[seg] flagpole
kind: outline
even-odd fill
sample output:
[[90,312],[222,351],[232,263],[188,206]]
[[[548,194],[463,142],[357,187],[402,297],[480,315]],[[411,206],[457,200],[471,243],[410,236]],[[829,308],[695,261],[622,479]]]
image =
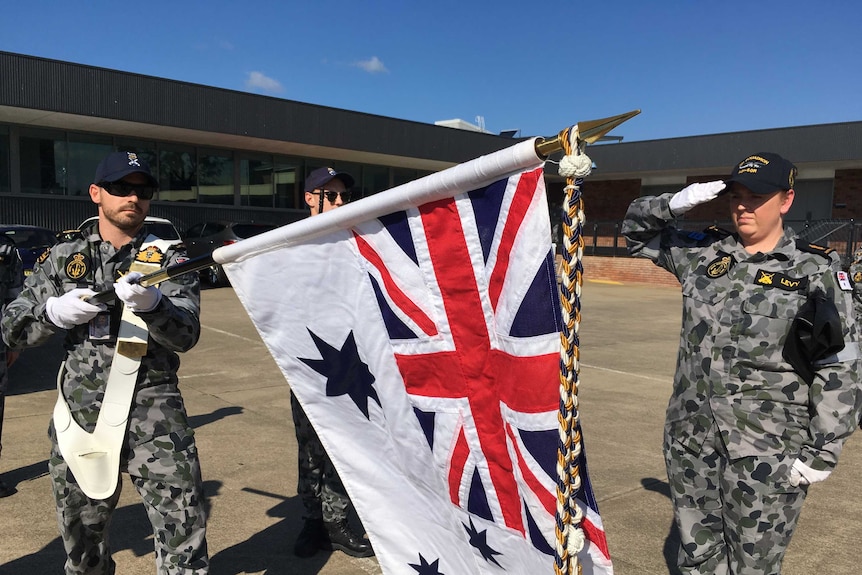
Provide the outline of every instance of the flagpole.
[[[417,205],[453,196],[465,189],[478,189],[499,180],[542,164],[550,154],[563,149],[563,137],[572,129],[567,127],[556,136],[547,138],[539,137],[530,138],[509,147],[373,195],[321,214],[314,218],[307,218],[217,249],[211,253],[143,276],[140,280],[141,285],[150,286],[187,273],[199,271],[215,265],[239,261],[269,250],[302,242],[339,229],[349,229],[361,222]],[[592,143],[621,123],[638,114],[640,109],[611,117],[579,123],[572,127],[584,127],[578,131],[582,141]],[[101,302],[110,301],[113,297],[113,289],[92,296],[88,301]]]
[[555,575],[582,574],[579,558],[587,539],[582,526],[584,513],[576,499],[581,490],[580,464],[583,447],[579,424],[578,392],[579,356],[580,295],[583,275],[581,259],[584,245],[582,227],[584,219],[583,202],[580,189],[584,177],[590,174],[592,162],[584,152],[587,143],[593,143],[619,124],[639,114],[640,109],[613,117],[581,123],[561,131],[556,138],[541,142],[537,147],[537,152],[547,155],[560,150],[566,155],[561,159],[559,172],[566,177],[563,217],[563,254],[559,284],[563,326],[560,333],[560,404],[558,419],[560,423],[557,465],[557,485]]

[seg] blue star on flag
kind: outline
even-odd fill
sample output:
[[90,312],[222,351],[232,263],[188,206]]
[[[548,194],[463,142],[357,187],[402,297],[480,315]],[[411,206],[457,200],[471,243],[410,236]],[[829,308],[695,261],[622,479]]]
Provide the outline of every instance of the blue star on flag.
[[480,552],[483,558],[487,561],[489,561],[500,567],[500,565],[493,556],[502,554],[490,547],[487,542],[487,530],[477,531],[473,523],[472,519],[470,519],[470,527],[462,523],[469,536],[469,543]]
[[408,564],[420,575],[445,575],[438,570],[439,559],[435,559],[430,565],[425,558],[419,553],[420,565],[414,564]]
[[365,417],[369,420],[368,399],[372,399],[380,406],[380,401],[376,391],[373,387],[375,378],[360,357],[352,330],[348,335],[340,350],[334,347],[309,330],[308,330],[323,359],[316,359],[298,358],[304,363],[326,378],[326,396],[331,397],[348,395]]

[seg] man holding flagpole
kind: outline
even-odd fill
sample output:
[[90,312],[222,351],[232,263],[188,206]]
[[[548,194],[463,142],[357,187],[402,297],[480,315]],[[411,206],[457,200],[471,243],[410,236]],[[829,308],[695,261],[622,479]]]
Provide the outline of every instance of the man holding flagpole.
[[[300,557],[311,557],[320,550],[336,549],[355,557],[371,557],[374,553],[369,541],[352,530],[347,517],[351,504],[342,482],[317,434],[292,390],[290,397],[298,449],[298,482],[297,491],[302,500],[305,511],[304,525],[294,545],[294,554]],[[349,174],[327,167],[315,170],[306,178],[305,199],[312,216],[337,208],[350,200],[350,190],[355,181]]]
[[[197,448],[178,383],[179,355],[196,345],[200,332],[199,309],[199,284],[195,274],[187,274],[146,288],[136,281],[146,272],[187,261],[185,250],[148,234],[143,224],[158,184],[147,163],[133,152],[115,152],[106,156],[97,168],[94,182],[89,188],[90,199],[98,207],[99,221],[91,233],[74,236],[45,252],[18,297],[7,306],[2,319],[2,338],[14,349],[42,345],[56,333],[64,332],[66,354],[58,376],[58,397],[49,429],[52,448],[48,466],[55,498],[58,524],[66,554],[65,574],[112,575],[116,568],[109,545],[109,527],[121,494],[120,472],[127,471],[145,506],[154,534],[158,575],[205,575],[209,570],[203,488]],[[111,286],[117,299],[107,304],[86,300]]]

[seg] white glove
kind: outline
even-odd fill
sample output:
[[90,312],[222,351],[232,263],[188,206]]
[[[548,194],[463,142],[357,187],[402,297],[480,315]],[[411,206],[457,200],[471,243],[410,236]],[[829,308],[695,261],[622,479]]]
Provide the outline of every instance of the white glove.
[[674,216],[679,216],[698,205],[712,200],[717,197],[726,186],[724,181],[719,180],[705,183],[694,183],[689,185],[678,192],[669,200],[669,207]]
[[131,310],[135,312],[145,312],[152,311],[160,302],[162,295],[159,289],[154,286],[145,287],[136,282],[144,275],[139,272],[130,272],[119,279],[114,285],[114,290],[117,297]]
[[105,304],[94,304],[87,302],[82,299],[97,294],[94,290],[87,288],[76,288],[59,297],[49,297],[46,303],[46,314],[51,323],[64,329],[70,329],[75,326],[86,323],[100,312],[107,309]]
[[791,468],[789,481],[792,486],[808,485],[825,480],[829,475],[831,471],[819,471],[811,468],[797,459],[794,462]]

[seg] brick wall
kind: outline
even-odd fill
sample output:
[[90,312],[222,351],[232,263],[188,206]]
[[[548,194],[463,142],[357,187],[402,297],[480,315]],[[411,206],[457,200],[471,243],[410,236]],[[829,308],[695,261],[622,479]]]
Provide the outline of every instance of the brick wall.
[[[655,265],[652,261],[643,258],[621,257],[584,256],[582,262],[585,280],[592,280],[609,281],[625,283],[638,283],[679,288],[679,283],[673,275]],[[558,269],[561,256],[557,255]]]
[[[858,220],[862,218],[862,170],[858,169],[851,170],[836,170],[834,179],[833,196],[833,217]],[[834,206],[844,203],[845,207],[839,208]]]

